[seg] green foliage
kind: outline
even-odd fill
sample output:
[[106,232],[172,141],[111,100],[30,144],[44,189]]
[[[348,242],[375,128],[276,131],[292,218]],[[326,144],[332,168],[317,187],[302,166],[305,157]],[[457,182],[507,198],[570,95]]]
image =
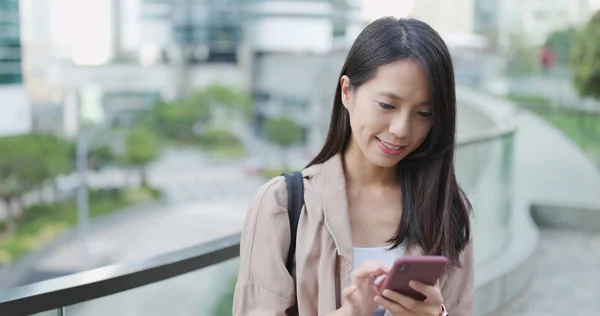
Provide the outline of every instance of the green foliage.
[[128,135],[126,139],[126,148],[121,160],[124,165],[133,167],[136,166],[144,166],[156,159],[158,155],[159,148],[157,139],[152,132],[144,128],[139,127],[132,130]]
[[244,118],[249,117],[251,106],[251,100],[247,93],[239,92],[227,86],[219,84],[213,84],[203,89],[192,94],[187,99],[170,102],[159,102],[139,121],[139,125],[145,126],[146,128],[158,131],[169,139],[176,140],[180,142],[187,142],[196,137],[195,126],[200,125],[209,124],[217,109],[220,109],[232,117]]
[[514,34],[511,34],[510,50],[508,56],[507,73],[511,75],[518,74],[528,74],[540,72],[541,68],[537,49],[526,42],[522,36]]
[[568,29],[556,31],[550,34],[550,35],[546,41],[545,45],[551,48],[556,58],[557,62],[564,65],[568,64],[571,48],[575,39],[577,35],[577,31],[573,28],[568,28]]
[[198,138],[198,142],[201,146],[213,160],[216,160],[242,157],[245,153],[243,145],[239,139],[234,134],[228,130],[214,125],[208,125],[203,131]]
[[103,146],[97,149],[96,149],[89,153],[88,158],[88,165],[91,169],[95,170],[99,170],[102,168],[115,162],[116,158],[112,150],[109,146]]
[[592,97],[596,99],[600,99],[600,10],[596,12],[588,23],[576,38],[572,51],[571,58],[571,66],[575,86],[581,97]]
[[261,169],[259,172],[259,174],[263,177],[267,179],[271,179],[275,177],[279,176],[283,173],[287,171],[289,171],[285,168],[272,168],[270,169]]
[[552,106],[548,100],[541,97],[534,97],[515,95],[508,95],[507,98],[516,102],[522,107],[534,112],[559,129],[582,149],[592,159],[600,166],[600,115],[561,108]]
[[175,139],[188,139],[193,137],[193,128],[196,123],[204,123],[209,121],[210,117],[210,111],[207,104],[198,99],[177,101],[169,103],[158,103],[152,113],[155,119],[155,124],[156,130],[160,131],[167,137]]
[[233,302],[234,291],[235,285],[237,281],[237,275],[229,275],[225,280],[225,287],[226,287],[225,291],[218,299],[213,306],[211,314],[214,316],[223,316],[232,314]]
[[215,83],[192,95],[192,99],[202,100],[208,104],[210,108],[214,108],[221,107],[228,111],[230,114],[239,113],[245,116],[249,115],[251,110],[251,100],[249,94],[247,93],[237,91],[225,85]]
[[600,116],[574,112],[568,113],[557,113],[547,112],[541,115],[557,127],[577,144],[580,148],[586,152],[588,156],[600,166]]
[[[74,200],[50,204],[38,204],[29,206],[19,222],[18,228],[12,236],[0,237],[0,266],[18,260],[22,255],[40,248],[77,223],[77,206]],[[90,190],[89,194],[90,200],[90,217],[95,218],[121,209],[134,204],[160,198],[160,191],[152,188],[144,188],[134,189],[135,193],[130,189],[108,188],[109,189]],[[8,223],[0,222],[0,228]],[[144,200],[138,199],[142,195],[146,196]],[[130,197],[135,194],[138,198],[134,199]]]
[[279,117],[275,118],[268,119],[265,125],[265,131],[267,139],[268,139],[279,146],[284,147],[288,147],[300,142],[303,136],[303,132],[300,126],[296,122],[291,119],[287,117]]
[[139,168],[142,178],[142,186],[147,186],[146,179],[146,166],[158,157],[159,151],[159,144],[156,136],[150,131],[142,127],[137,127],[128,133],[126,140],[126,150],[120,158],[121,164],[127,167],[134,168]]
[[[49,134],[26,134],[0,138],[0,199],[7,204],[14,200],[21,201],[23,195],[29,191],[39,187],[46,181],[68,171],[71,166],[69,143],[62,139]],[[6,233],[11,234],[15,229],[12,215],[9,210],[6,228]]]
[[215,126],[211,125],[206,127],[199,137],[198,140],[200,144],[204,147],[211,148],[217,147],[236,146],[241,146],[239,139],[232,133],[229,130]]

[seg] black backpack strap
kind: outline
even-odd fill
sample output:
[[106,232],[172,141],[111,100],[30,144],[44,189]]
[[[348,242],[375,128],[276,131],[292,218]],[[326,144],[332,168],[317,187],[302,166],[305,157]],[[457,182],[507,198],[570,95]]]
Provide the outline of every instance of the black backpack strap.
[[302,208],[304,204],[304,197],[303,178],[300,171],[296,171],[292,173],[284,173],[282,174],[286,179],[288,191],[288,213],[290,225],[291,237],[290,245],[288,255],[286,262],[286,268],[291,275],[293,266],[296,246],[296,239],[298,224]]

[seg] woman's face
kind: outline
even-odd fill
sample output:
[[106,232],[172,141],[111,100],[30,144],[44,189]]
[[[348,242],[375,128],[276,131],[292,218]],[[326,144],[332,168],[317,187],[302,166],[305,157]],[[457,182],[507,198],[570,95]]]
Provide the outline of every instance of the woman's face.
[[375,165],[381,167],[393,167],[405,157],[420,146],[425,140],[433,125],[432,108],[429,98],[429,93],[426,75],[418,63],[410,59],[403,59],[380,67],[374,77],[356,89],[350,89],[348,76],[344,76],[340,79],[342,87],[342,101],[349,113],[353,139],[349,146],[349,150],[354,150],[357,145],[366,158]]

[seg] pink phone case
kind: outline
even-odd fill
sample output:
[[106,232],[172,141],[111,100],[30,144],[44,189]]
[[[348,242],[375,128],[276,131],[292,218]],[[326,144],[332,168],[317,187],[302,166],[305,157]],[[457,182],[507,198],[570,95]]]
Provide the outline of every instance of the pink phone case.
[[441,256],[417,256],[413,257],[405,257],[399,258],[395,261],[385,282],[382,288],[382,293],[384,289],[388,289],[421,301],[427,299],[424,295],[412,289],[409,285],[410,280],[418,281],[430,285],[434,285],[444,271],[448,263],[448,258]]

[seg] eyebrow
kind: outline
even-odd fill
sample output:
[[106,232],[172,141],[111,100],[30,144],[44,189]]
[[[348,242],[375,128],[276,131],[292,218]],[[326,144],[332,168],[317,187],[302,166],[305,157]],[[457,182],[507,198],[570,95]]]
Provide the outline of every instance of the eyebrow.
[[[401,97],[391,92],[380,92],[379,95],[392,99],[399,100],[399,101],[403,101],[405,100]],[[423,101],[416,105],[418,106],[431,105],[431,102],[428,100],[424,101]]]

